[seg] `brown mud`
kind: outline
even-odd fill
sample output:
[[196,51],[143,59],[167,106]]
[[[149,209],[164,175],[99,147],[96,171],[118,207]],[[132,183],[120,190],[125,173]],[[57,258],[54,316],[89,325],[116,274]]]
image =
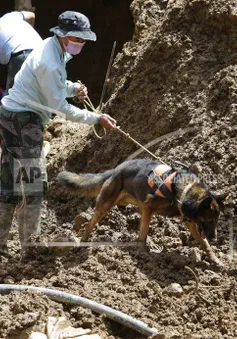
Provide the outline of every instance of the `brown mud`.
[[[134,18],[135,30],[132,40],[125,43],[121,52],[115,58],[108,87],[107,100],[102,111],[111,114],[122,128],[143,145],[160,138],[149,150],[169,164],[173,159],[198,166],[202,177],[214,193],[227,193],[225,215],[221,214],[218,225],[218,240],[213,246],[215,253],[228,267],[219,268],[209,262],[184,225],[178,220],[159,217],[152,218],[149,235],[149,252],[136,248],[106,245],[90,248],[32,248],[28,257],[21,260],[16,224],[12,229],[9,242],[11,259],[2,259],[0,270],[1,283],[25,284],[62,290],[94,300],[124,312],[156,328],[171,338],[204,339],[237,338],[237,229],[237,168],[236,164],[237,146],[237,17],[236,2],[231,0],[134,0],[131,5],[131,12]],[[51,151],[48,157],[50,186],[42,214],[42,234],[36,241],[71,241],[75,238],[74,219],[78,213],[87,220],[93,212],[94,200],[75,197],[64,191],[55,181],[56,174],[64,169],[77,172],[98,172],[112,168],[126,159],[138,150],[137,146],[117,131],[108,131],[103,140],[98,140],[90,127],[66,123],[62,131],[58,130],[51,142]],[[30,292],[18,293],[14,292],[0,297],[0,338],[18,339],[21,331],[33,325],[38,330],[48,316],[64,314],[75,326],[81,326],[95,329],[103,338],[141,339],[145,337],[84,308],[57,303],[42,295]],[[139,214],[134,206],[115,207],[94,231],[91,239],[94,243],[111,241],[115,243],[135,241],[138,234]],[[195,277],[185,266],[191,267],[199,279],[199,294],[195,293]],[[150,158],[149,154],[143,152],[136,157]],[[178,289],[174,283],[179,284],[183,290]]]

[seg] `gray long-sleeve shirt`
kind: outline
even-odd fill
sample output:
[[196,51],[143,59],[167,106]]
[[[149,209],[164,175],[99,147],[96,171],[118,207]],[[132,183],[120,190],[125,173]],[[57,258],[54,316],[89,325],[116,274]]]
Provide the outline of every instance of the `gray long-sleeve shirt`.
[[[73,97],[74,83],[67,80],[66,65],[67,61],[71,59],[71,55],[67,53],[63,53],[59,42],[56,36],[45,39],[40,47],[36,48],[28,57],[23,64],[20,71],[16,75],[13,87],[9,90],[9,94],[2,99],[2,104],[5,109],[15,112],[28,111],[32,111],[38,113],[41,117],[44,125],[48,123],[51,115],[49,112],[55,110],[65,114],[66,118],[72,121],[81,123],[90,124],[98,123],[100,115],[85,109],[80,109],[68,103],[66,97]],[[43,109],[43,105],[50,109]]]

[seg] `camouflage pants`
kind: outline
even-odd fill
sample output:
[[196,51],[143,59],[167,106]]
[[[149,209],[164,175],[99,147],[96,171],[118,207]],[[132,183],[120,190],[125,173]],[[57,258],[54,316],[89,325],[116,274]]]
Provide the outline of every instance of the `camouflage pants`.
[[18,216],[20,238],[22,245],[28,241],[31,234],[38,234],[40,231],[40,206],[47,183],[46,168],[45,159],[41,158],[43,142],[43,129],[40,117],[36,113],[30,112],[10,112],[1,107],[0,110],[0,130],[2,142],[0,189],[0,252],[5,253],[7,250],[6,244],[11,225],[16,204],[21,201],[23,195],[26,199],[26,205]]
[[[33,235],[40,234],[41,228],[40,229],[41,213],[41,205],[39,201],[39,204],[26,205],[23,210],[21,210],[19,214],[15,214],[18,222],[18,231],[22,249],[26,248],[30,242],[30,236]],[[14,204],[5,204],[0,201],[0,216],[1,214],[0,222],[0,255],[8,255],[8,250],[7,243],[8,237],[11,227],[16,205]]]
[[1,107],[0,110],[0,131],[2,139],[1,172],[0,185],[0,201],[4,201],[6,203],[17,203],[22,197],[22,183],[24,186],[24,195],[28,198],[28,203],[32,203],[38,198],[43,196],[47,186],[46,164],[43,156],[42,158],[43,136],[43,127],[39,115],[33,112],[10,112]]
[[6,90],[8,93],[8,90],[12,87],[14,83],[14,79],[16,74],[20,69],[23,63],[31,52],[31,50],[27,50],[23,51],[19,54],[14,56],[14,54],[11,58],[8,64],[8,70],[6,84]]

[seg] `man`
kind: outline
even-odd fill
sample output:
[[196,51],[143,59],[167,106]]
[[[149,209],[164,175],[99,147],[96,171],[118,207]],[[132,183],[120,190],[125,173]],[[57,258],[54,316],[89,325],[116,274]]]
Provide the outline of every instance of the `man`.
[[38,33],[33,28],[35,20],[35,15],[33,12],[25,11],[20,12],[16,11],[14,12],[8,13],[0,18],[0,64],[7,65],[8,69],[6,84],[6,92],[13,86],[14,81],[14,77],[21,67],[21,66],[31,51],[42,43],[42,40]]
[[2,106],[0,110],[0,131],[3,138],[1,168],[0,223],[0,253],[7,253],[7,240],[16,204],[22,197],[26,196],[26,204],[18,214],[19,232],[22,248],[28,242],[31,234],[38,234],[40,230],[40,221],[41,201],[46,185],[46,166],[42,162],[41,154],[43,141],[43,128],[49,121],[51,111],[60,111],[71,121],[88,124],[99,124],[106,128],[116,128],[116,121],[107,115],[99,114],[84,109],[82,110],[68,103],[65,97],[74,97],[85,98],[88,90],[82,85],[68,81],[65,67],[67,62],[72,56],[80,53],[86,41],[96,41],[96,34],[91,31],[89,19],[81,13],[70,11],[66,11],[59,16],[58,25],[50,30],[55,36],[44,40],[41,46],[35,49],[28,57],[15,77],[14,86],[9,90],[9,94],[2,99]]

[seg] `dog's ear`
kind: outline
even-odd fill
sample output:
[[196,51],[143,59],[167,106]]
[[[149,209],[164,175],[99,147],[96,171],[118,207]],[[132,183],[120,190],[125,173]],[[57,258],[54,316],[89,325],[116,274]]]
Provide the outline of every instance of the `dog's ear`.
[[216,200],[220,208],[222,209],[224,208],[224,204],[223,202],[228,195],[228,193],[223,193],[225,194],[221,194],[217,195],[213,194],[214,199]]
[[183,200],[182,203],[182,211],[184,215],[190,218],[194,217],[197,214],[198,206],[196,202],[192,200],[186,199],[188,200]]
[[206,209],[210,208],[212,201],[213,197],[212,199],[212,196],[208,196],[206,197],[202,200],[201,201],[198,206],[198,210]]

